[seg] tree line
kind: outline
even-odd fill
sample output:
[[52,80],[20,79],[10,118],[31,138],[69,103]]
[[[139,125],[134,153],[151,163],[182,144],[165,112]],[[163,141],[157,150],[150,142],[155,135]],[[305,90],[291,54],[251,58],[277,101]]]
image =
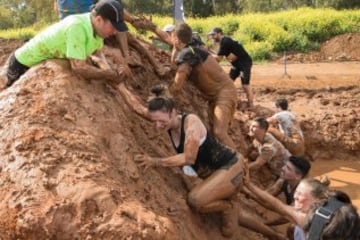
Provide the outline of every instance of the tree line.
[[[185,17],[207,17],[217,15],[222,15],[230,13],[235,14],[258,12],[268,12],[294,9],[304,7],[322,8],[327,7],[334,8],[339,10],[346,9],[355,9],[360,7],[360,0],[184,0],[184,5]],[[54,4],[53,0],[11,0],[0,0],[0,29],[17,28],[29,26],[39,22],[41,23],[57,21],[58,17],[54,11]],[[173,12],[173,0],[122,0],[128,10],[135,14],[143,14],[148,15],[153,14],[171,16]]]

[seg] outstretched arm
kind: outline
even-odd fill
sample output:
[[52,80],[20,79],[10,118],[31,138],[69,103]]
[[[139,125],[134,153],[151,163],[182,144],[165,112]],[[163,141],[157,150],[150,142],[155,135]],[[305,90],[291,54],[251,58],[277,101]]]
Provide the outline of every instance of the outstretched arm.
[[74,73],[79,75],[85,78],[86,79],[93,79],[100,80],[107,79],[112,81],[116,83],[120,82],[122,79],[122,73],[112,69],[103,69],[87,64],[86,61],[82,60],[70,59],[70,61],[71,67]]
[[182,87],[184,83],[188,78],[192,69],[190,65],[186,63],[182,63],[184,64],[179,65],[176,73],[175,78],[173,82],[170,87],[170,92],[174,95],[175,95],[179,92]]
[[285,217],[291,222],[297,224],[299,224],[299,213],[291,206],[285,204],[275,197],[266,192],[266,191],[262,190],[250,182],[246,182],[246,186],[257,198],[266,203],[277,212]]
[[140,99],[129,91],[124,84],[125,83],[119,83],[121,84],[117,85],[117,88],[119,92],[124,99],[128,106],[134,110],[137,114],[144,118],[148,120],[150,120],[148,109],[142,104]]

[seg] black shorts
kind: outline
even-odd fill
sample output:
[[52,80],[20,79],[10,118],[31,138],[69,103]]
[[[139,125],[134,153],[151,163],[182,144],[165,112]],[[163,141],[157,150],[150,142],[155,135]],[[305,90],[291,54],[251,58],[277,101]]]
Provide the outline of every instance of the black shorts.
[[15,57],[14,53],[13,52],[9,59],[9,63],[7,71],[7,87],[11,86],[14,82],[20,78],[20,76],[24,74],[24,73],[30,68],[20,63]]
[[249,85],[251,76],[251,65],[247,66],[232,66],[230,72],[230,77],[232,80],[236,80],[236,78],[240,76],[241,81],[242,85]]

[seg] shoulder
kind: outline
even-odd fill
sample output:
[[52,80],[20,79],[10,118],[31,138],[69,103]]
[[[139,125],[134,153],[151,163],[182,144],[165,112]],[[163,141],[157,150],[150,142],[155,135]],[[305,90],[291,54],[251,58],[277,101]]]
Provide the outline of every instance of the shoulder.
[[223,36],[223,38],[221,40],[221,44],[230,44],[233,42],[233,38],[232,40],[231,38],[227,36]]
[[199,139],[206,135],[207,131],[206,127],[198,116],[194,114],[188,114],[186,118],[184,124],[184,128],[186,133],[186,137],[197,138]]
[[176,61],[176,65],[180,65],[184,63],[188,63],[192,67],[197,65],[201,63],[201,59],[202,53],[200,49],[198,48],[193,47],[189,46],[191,47],[186,47],[179,51]]
[[188,123],[192,124],[190,123],[195,123],[203,125],[202,121],[201,120],[196,114],[190,113],[191,114],[187,114],[185,120],[185,122],[186,126]]

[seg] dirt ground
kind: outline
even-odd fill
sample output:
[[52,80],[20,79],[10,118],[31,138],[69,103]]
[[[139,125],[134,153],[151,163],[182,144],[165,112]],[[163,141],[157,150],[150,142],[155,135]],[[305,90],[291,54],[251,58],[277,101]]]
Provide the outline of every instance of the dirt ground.
[[[150,123],[132,111],[114,86],[108,84],[104,81],[86,80],[74,76],[65,61],[48,61],[32,68],[14,85],[0,93],[0,239],[187,239],[224,239],[219,232],[220,219],[217,214],[200,214],[190,209],[186,202],[186,190],[178,169],[158,168],[144,172],[132,161],[135,154],[144,153],[154,156],[163,156],[174,154],[166,134],[157,132]],[[281,58],[269,64],[254,65],[251,82],[255,93],[255,108],[251,110],[245,108],[244,96],[238,81],[239,95],[238,109],[231,128],[231,135],[241,151],[250,143],[247,135],[249,120],[256,116],[268,116],[273,113],[272,102],[281,96],[290,100],[290,108],[299,116],[305,136],[307,150],[313,159],[311,176],[327,174],[332,181],[332,186],[348,192],[360,208],[360,58],[360,34],[347,34],[332,39],[318,52],[306,55],[290,54],[286,72]],[[132,56],[142,62],[142,66],[131,66],[136,80],[125,79],[125,86],[145,103],[149,87],[157,83],[171,83],[172,75],[158,77],[145,57],[130,46]],[[206,104],[197,91],[189,83],[177,99],[182,110],[196,113],[206,122]],[[267,219],[271,214],[250,200],[239,194],[237,203],[245,211],[261,219]],[[22,42],[0,39],[0,61],[1,65],[16,47],[21,46]],[[266,239],[240,226],[231,239]],[[142,42],[164,65],[168,60],[167,53],[156,51],[152,46]]]

